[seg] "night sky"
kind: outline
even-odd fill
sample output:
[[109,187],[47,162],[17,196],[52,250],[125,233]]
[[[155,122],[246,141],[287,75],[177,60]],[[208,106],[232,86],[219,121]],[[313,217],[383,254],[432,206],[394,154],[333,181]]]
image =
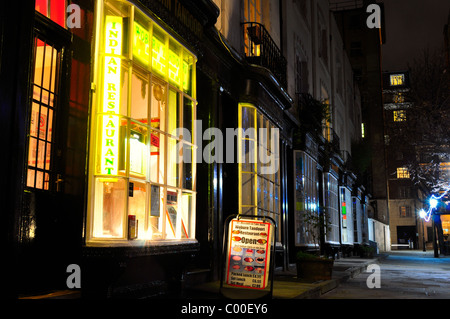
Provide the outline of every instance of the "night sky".
[[392,71],[403,70],[407,68],[407,62],[412,62],[414,58],[421,54],[426,47],[432,48],[443,45],[444,40],[443,31],[444,26],[447,22],[450,6],[450,0],[384,0],[386,25],[386,43],[382,46],[383,64],[383,71]]

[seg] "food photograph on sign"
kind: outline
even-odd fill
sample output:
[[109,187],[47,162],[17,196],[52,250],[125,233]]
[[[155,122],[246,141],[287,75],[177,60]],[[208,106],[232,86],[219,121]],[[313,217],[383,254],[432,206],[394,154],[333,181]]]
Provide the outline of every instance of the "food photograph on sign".
[[271,224],[254,221],[232,220],[229,232],[229,245],[227,259],[227,265],[226,284],[236,287],[256,289],[265,289],[267,286],[270,263]]

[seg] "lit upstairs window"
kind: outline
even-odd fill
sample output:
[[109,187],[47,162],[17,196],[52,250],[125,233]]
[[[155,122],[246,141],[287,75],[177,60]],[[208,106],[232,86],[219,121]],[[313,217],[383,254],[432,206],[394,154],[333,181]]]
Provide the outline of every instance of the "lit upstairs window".
[[392,74],[394,75],[390,75],[390,85],[393,86],[399,86],[404,85],[404,74]]
[[397,178],[400,179],[408,179],[410,178],[410,174],[408,170],[408,168],[404,167],[401,167],[397,168]]
[[39,12],[56,23],[64,28],[67,26],[65,24],[66,20],[66,9],[67,7],[66,0],[36,0],[35,5],[35,10]]
[[396,110],[398,111],[393,111],[393,117],[395,122],[402,122],[406,121],[406,111],[404,110]]

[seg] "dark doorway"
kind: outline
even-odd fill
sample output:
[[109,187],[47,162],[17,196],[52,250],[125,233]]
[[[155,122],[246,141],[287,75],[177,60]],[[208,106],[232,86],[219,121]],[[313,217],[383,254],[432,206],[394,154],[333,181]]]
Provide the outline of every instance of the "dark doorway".
[[397,243],[402,246],[398,246],[398,249],[417,249],[416,227],[414,226],[397,226]]
[[66,152],[67,144],[68,100],[67,89],[69,85],[70,53],[71,38],[70,33],[36,12],[34,29],[29,80],[29,96],[27,108],[26,138],[23,180],[23,197],[20,220],[20,244],[18,264],[19,278],[19,294],[42,293],[57,289],[66,289],[67,265],[78,262],[71,257],[76,252],[78,245],[77,238],[81,238],[81,232],[76,232],[78,222],[71,213],[73,209],[72,198],[65,193]]

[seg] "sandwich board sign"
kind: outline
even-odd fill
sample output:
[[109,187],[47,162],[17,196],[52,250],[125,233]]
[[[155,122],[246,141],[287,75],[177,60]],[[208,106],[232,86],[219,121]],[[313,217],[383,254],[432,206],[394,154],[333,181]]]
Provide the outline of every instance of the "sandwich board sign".
[[[265,218],[261,220],[255,219],[260,217],[255,216],[251,219],[245,219],[239,216],[230,220],[228,227],[228,234],[224,249],[225,268],[224,275],[221,282],[221,288],[226,287],[229,295],[238,292],[232,288],[248,291],[252,291],[258,295],[271,294],[272,290],[272,283],[271,283],[273,268],[273,255],[275,227],[275,223],[271,222]],[[255,295],[251,294],[246,293],[246,295]]]

